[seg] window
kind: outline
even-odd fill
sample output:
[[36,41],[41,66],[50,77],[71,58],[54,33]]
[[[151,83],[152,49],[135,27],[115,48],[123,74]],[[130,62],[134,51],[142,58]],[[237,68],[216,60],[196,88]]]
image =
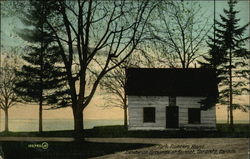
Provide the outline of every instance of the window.
[[176,106],[176,97],[174,96],[170,96],[169,99],[169,106]]
[[191,124],[200,124],[200,109],[198,108],[189,108],[188,111],[188,123]]
[[143,122],[155,122],[155,108],[153,107],[144,107],[143,110]]

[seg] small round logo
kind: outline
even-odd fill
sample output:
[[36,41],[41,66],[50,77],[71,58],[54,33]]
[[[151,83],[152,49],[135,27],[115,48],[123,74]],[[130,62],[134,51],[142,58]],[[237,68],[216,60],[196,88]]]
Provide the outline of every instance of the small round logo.
[[42,145],[43,150],[44,149],[48,149],[48,145],[49,146],[47,142],[43,142]]

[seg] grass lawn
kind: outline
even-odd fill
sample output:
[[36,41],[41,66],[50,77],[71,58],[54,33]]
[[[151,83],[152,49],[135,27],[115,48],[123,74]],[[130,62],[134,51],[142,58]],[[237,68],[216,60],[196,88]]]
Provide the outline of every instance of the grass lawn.
[[[0,157],[1,155],[1,147],[4,154],[5,159],[18,159],[22,158],[29,159],[41,159],[45,158],[58,159],[83,159],[93,157],[102,156],[107,154],[111,154],[117,152],[135,149],[140,148],[153,146],[153,144],[110,143],[92,142],[88,142],[84,141],[80,142],[46,142],[49,146],[45,149],[41,147],[32,147],[32,145],[42,144],[44,142],[32,142],[24,141],[20,142],[14,141],[0,141]],[[176,131],[128,131],[125,127],[121,126],[106,126],[96,127],[92,129],[87,129],[84,133],[85,137],[96,137],[94,138],[102,137],[106,138],[115,137],[125,137],[148,138],[225,138],[238,138],[236,137],[245,138],[249,138],[249,124],[235,124],[235,128],[234,132],[230,132],[228,125],[224,124],[217,124],[217,131],[186,131],[182,130]],[[74,133],[71,129],[66,131],[49,131],[41,133],[35,132],[4,132],[0,133],[0,139],[2,135],[6,137],[10,136],[35,137],[72,137]]]
[[[248,124],[235,124],[234,127],[234,132],[231,132],[228,125],[226,124],[217,124],[217,131],[203,131],[199,130],[195,131],[187,131],[183,130],[171,131],[129,131],[124,127],[119,125],[115,126],[105,126],[95,127],[92,129],[86,129],[84,133],[85,137],[124,137],[153,138],[198,138],[209,137],[213,138],[220,137],[241,137],[246,138],[250,137],[250,125]],[[0,137],[3,136],[20,136],[35,137],[33,136],[42,137],[72,137],[75,133],[71,130],[66,130],[64,131],[46,131],[42,133],[34,132],[2,132],[0,133]]]
[[86,137],[128,137],[149,138],[206,138],[204,137],[209,138],[234,137],[239,137],[243,138],[250,137],[250,126],[247,124],[235,124],[234,127],[234,132],[231,132],[228,125],[226,124],[217,124],[217,131],[203,131],[201,130],[193,131],[178,130],[174,131],[127,131],[127,129],[122,126],[110,126],[96,127],[91,130],[90,129],[90,133],[88,132],[85,133]]

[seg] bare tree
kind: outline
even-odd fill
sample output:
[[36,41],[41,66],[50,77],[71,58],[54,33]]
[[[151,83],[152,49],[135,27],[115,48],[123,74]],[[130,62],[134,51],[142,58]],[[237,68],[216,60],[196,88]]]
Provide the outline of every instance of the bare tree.
[[194,62],[197,58],[201,56],[201,51],[200,49],[203,45],[206,37],[211,27],[208,23],[208,18],[205,18],[201,11],[201,7],[195,2],[172,1],[161,1],[158,6],[152,20],[150,20],[149,27],[154,43],[154,48],[160,52],[159,59],[164,62],[171,67],[179,67],[186,68],[190,67],[190,64]]
[[123,109],[124,115],[124,124],[125,128],[128,124],[127,116],[128,118],[127,111],[128,106],[127,103],[127,98],[125,90],[126,90],[125,86],[126,82],[126,68],[133,67],[139,67],[148,66],[152,63],[150,63],[149,55],[145,54],[146,53],[141,54],[137,54],[140,52],[131,56],[125,61],[120,65],[105,75],[103,79],[102,79],[100,83],[101,89],[105,92],[104,99],[105,100],[104,107],[107,108],[117,107]]
[[[120,65],[129,57],[142,41],[147,20],[154,7],[153,2],[143,1],[128,1],[124,0],[120,1],[99,1],[87,0],[67,1],[51,0],[48,4],[47,10],[53,10],[52,14],[46,17],[46,25],[52,32],[58,46],[61,48],[60,55],[63,60],[63,64],[66,70],[67,82],[70,89],[70,95],[74,119],[74,127],[77,139],[82,136],[83,124],[83,111],[90,103],[101,80],[107,73]],[[90,78],[94,71],[95,78]],[[119,61],[114,62],[115,59],[119,59]]]
[[8,112],[10,108],[16,104],[18,100],[17,96],[14,91],[15,83],[17,80],[16,75],[15,77],[15,72],[16,66],[15,68],[16,59],[14,59],[14,57],[10,55],[5,55],[3,59],[2,65],[0,68],[0,108],[4,111],[5,115],[5,131],[9,131],[8,122],[9,116]]
[[100,83],[101,89],[104,90],[105,93],[104,98],[105,101],[104,106],[106,108],[117,107],[123,109],[124,115],[124,126],[127,126],[127,100],[125,92],[125,65],[120,65],[115,69],[111,71],[106,75],[105,75],[103,79]]

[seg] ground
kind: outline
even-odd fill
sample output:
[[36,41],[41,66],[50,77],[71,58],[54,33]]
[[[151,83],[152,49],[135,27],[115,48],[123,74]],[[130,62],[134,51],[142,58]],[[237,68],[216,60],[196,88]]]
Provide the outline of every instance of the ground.
[[236,124],[233,132],[229,128],[227,124],[217,124],[217,131],[204,131],[200,130],[194,131],[186,131],[182,130],[176,131],[129,131],[123,126],[111,126],[95,127],[95,128],[83,131],[86,140],[76,141],[71,137],[75,135],[73,130],[58,131],[34,132],[0,132],[0,159],[2,155],[6,159],[18,159],[22,158],[27,159],[99,159],[171,159],[242,159],[249,159],[248,149],[250,130],[249,124]]
[[[73,138],[50,138],[35,137],[31,138],[19,137],[1,137],[0,142],[9,142],[14,143],[15,147],[27,147],[24,149],[29,151],[33,148],[26,148],[33,144],[35,145],[46,141],[48,144],[48,149],[44,150],[37,148],[34,154],[28,158],[34,159],[33,158],[39,159],[46,158],[73,158],[82,159],[86,158],[97,159],[158,159],[166,159],[214,159],[248,159],[248,146],[249,142],[248,138],[187,138],[183,139],[173,138],[164,139],[154,138],[86,138],[86,141],[82,143],[72,144]],[[12,147],[11,153],[15,152],[17,155],[19,151],[12,151],[15,149]],[[54,152],[58,152],[56,157],[52,157]],[[19,146],[15,143],[23,141]],[[73,153],[75,156],[71,156]],[[20,158],[20,154],[19,156],[16,158]]]
[[87,141],[102,142],[139,143],[149,144],[147,143],[156,144],[155,146],[137,149],[138,150],[130,150],[108,155],[92,158],[93,159],[139,159],[137,158],[144,159],[192,159],[249,159],[249,154],[248,149],[249,139],[245,138],[204,138],[182,139],[155,139],[146,138],[142,139],[134,138],[117,138],[113,139],[97,138],[92,138]]

